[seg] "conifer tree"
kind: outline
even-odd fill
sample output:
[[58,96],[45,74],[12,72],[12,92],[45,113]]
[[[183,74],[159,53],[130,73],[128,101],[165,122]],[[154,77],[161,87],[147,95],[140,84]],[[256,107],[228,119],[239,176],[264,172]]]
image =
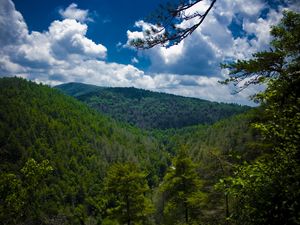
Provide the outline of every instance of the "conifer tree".
[[176,222],[181,222],[183,221],[188,224],[199,216],[201,212],[201,206],[203,205],[205,198],[205,194],[201,191],[202,183],[197,172],[197,166],[192,160],[188,153],[186,148],[182,147],[175,158],[173,159],[172,164],[164,178],[162,183],[161,190],[164,196],[166,202],[164,208],[164,212],[166,219],[173,224]]
[[235,175],[227,180],[230,186],[227,190],[235,200],[234,210],[230,218],[235,219],[235,224],[281,224],[283,225],[300,224],[300,207],[299,203],[300,195],[299,187],[300,173],[299,149],[300,143],[300,98],[299,93],[300,81],[299,77],[300,69],[300,14],[292,12],[285,12],[282,20],[278,25],[273,27],[271,33],[274,38],[272,42],[270,51],[259,52],[253,55],[253,58],[249,60],[241,60],[225,66],[231,70],[231,78],[225,82],[233,82],[237,84],[247,79],[246,86],[253,84],[265,82],[268,85],[266,90],[260,94],[256,95],[256,99],[260,101],[264,110],[263,114],[265,121],[255,124],[255,127],[259,129],[264,137],[266,142],[270,144],[272,151],[259,158],[251,163],[247,163],[237,168]]
[[107,175],[105,179],[105,190],[107,194],[108,198],[108,207],[107,212],[110,219],[117,220],[121,224],[128,224],[128,225],[140,223],[147,221],[147,216],[152,213],[153,209],[152,203],[146,196],[149,189],[146,179],[146,174],[140,171],[137,166],[133,163],[118,163],[112,165],[109,169]]

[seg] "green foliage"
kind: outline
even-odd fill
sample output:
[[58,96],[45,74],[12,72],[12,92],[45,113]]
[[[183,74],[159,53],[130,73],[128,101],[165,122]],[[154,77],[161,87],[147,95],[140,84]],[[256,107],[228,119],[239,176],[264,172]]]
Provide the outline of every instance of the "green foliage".
[[[223,224],[226,217],[226,196],[220,190],[216,190],[214,186],[218,181],[232,174],[235,165],[246,161],[250,162],[263,153],[269,151],[269,144],[262,142],[262,137],[257,130],[251,127],[251,123],[264,120],[261,114],[261,109],[257,108],[240,115],[233,116],[229,118],[219,121],[211,126],[205,125],[201,125],[179,129],[164,130],[164,131],[159,130],[153,131],[153,135],[160,141],[162,148],[176,156],[184,144],[193,160],[197,165],[197,170],[203,184],[203,189],[207,195],[206,200],[206,204],[201,207],[201,214],[200,218],[195,217],[196,224]],[[158,225],[163,219],[163,209],[164,201],[159,195],[155,197],[156,206],[158,211],[156,217]],[[228,199],[229,206],[231,207],[231,199]],[[172,223],[175,222],[175,217]]]
[[69,95],[76,97],[77,99],[86,103],[93,108],[120,121],[129,123],[138,127],[148,129],[158,129],[179,128],[199,124],[211,124],[221,119],[240,113],[247,111],[249,107],[230,104],[211,102],[194,98],[189,98],[167,94],[159,93],[133,88],[104,88],[76,83],[70,83],[57,86],[57,88]]
[[[26,207],[31,212],[22,215],[23,222],[29,220],[33,223],[44,224],[78,224],[87,223],[95,220],[100,224],[105,212],[105,200],[103,196],[103,180],[109,165],[116,162],[132,161],[138,163],[148,174],[147,178],[152,185],[156,185],[162,175],[158,168],[167,166],[167,154],[160,150],[157,141],[140,130],[117,122],[102,115],[74,99],[62,94],[57,90],[18,78],[0,78],[0,105],[5,107],[0,107],[0,172],[6,176],[0,178],[2,184],[9,183],[11,188],[2,188],[1,196],[10,196],[7,200],[11,207],[6,207],[2,216],[11,221],[17,213],[23,207],[25,195],[18,189],[23,190],[23,176],[33,194],[29,196],[32,203],[30,207]],[[34,185],[43,183],[39,180],[42,175],[38,168],[47,165],[34,163],[31,158],[38,162],[48,159],[54,169],[39,190],[35,191]],[[27,167],[21,170],[26,163]],[[30,171],[35,171],[32,175]]]
[[260,143],[261,136],[256,130],[251,127],[251,123],[259,121],[263,119],[260,114],[260,109],[254,109],[246,113],[233,116],[219,121],[210,126],[204,125],[206,126],[201,125],[173,130],[169,130],[165,132],[155,133],[154,135],[172,149],[178,149],[183,145],[187,145],[187,146],[193,157],[197,161],[202,161],[206,162],[209,151],[217,148],[223,155],[230,155],[233,157],[242,157],[243,159],[248,161],[256,157],[262,152],[256,150],[257,146],[261,147],[262,143]]
[[[232,69],[233,80],[240,79],[236,77],[248,77],[253,74],[258,74],[259,77],[268,78],[266,79],[268,86],[266,91],[257,95],[256,99],[260,101],[264,106],[262,114],[266,120],[255,124],[255,127],[260,130],[266,142],[270,144],[272,151],[263,155],[253,162],[238,166],[235,175],[226,179],[230,186],[224,185],[225,191],[229,192],[234,198],[235,203],[233,212],[231,218],[237,224],[300,224],[300,206],[299,202],[300,196],[299,186],[300,174],[299,154],[300,138],[300,118],[299,73],[300,57],[299,53],[300,33],[300,15],[292,12],[285,12],[282,21],[272,29],[271,34],[275,37],[271,43],[273,48],[270,52],[266,52],[255,54],[253,59],[231,64],[228,68]],[[255,84],[257,80],[249,80]]]
[[[171,224],[184,223],[185,212],[184,204],[186,205],[189,224],[219,224],[224,215],[223,195],[211,188],[225,174],[221,171],[219,160],[210,153],[217,151],[223,162],[236,163],[243,159],[250,160],[260,153],[247,151],[250,142],[254,150],[252,142],[257,139],[257,134],[248,127],[256,112],[232,117],[211,125],[201,125],[179,129],[143,131],[125,124],[121,124],[100,114],[83,104],[48,87],[16,78],[1,78],[0,83],[0,104],[7,106],[0,109],[0,164],[2,188],[1,193],[1,201],[8,205],[0,216],[6,224],[14,224],[21,221],[34,224],[119,224],[122,212],[116,206],[114,200],[106,198],[103,181],[111,164],[132,161],[139,169],[133,175],[144,184],[145,178],[152,191],[146,191],[145,202],[138,201],[137,207],[145,207],[144,211],[135,210],[137,220],[133,219],[134,224],[151,222]],[[178,179],[169,171],[166,176],[171,183],[168,190],[160,192],[158,186],[167,169],[170,157],[175,155],[176,160],[187,157],[188,171]],[[134,89],[130,91],[121,88],[112,90],[138,102],[153,98],[153,108],[157,101],[154,97],[155,93]],[[201,104],[201,100],[184,98],[167,95],[165,100],[157,93],[162,105],[172,104],[160,111],[173,110],[179,100],[186,102],[182,106],[184,110],[194,104]],[[48,176],[39,178],[39,168],[43,163],[36,164],[31,159],[41,163],[47,158],[54,170]],[[184,180],[195,182],[186,192],[177,189],[177,194],[171,198],[171,189],[180,187],[175,183]],[[89,93],[98,92],[101,88],[93,86],[88,90],[82,85],[78,96],[84,96]],[[179,150],[185,144],[197,165]],[[151,214],[152,209],[149,198],[154,198],[158,211],[155,215]],[[180,118],[190,112],[180,113],[179,107],[174,117]],[[144,195],[135,192],[131,197],[139,199]],[[77,93],[78,89],[71,85],[70,93]],[[228,105],[228,113],[237,106]],[[220,113],[226,105],[219,104]],[[212,104],[206,114],[215,109]],[[117,102],[121,95],[112,99]],[[164,200],[169,200],[167,204],[163,207]],[[238,107],[236,112],[245,110]],[[118,181],[112,184],[117,188]],[[22,169],[27,162],[27,169]],[[206,195],[200,190],[205,190]],[[149,121],[155,121],[151,117]],[[214,117],[211,122],[218,117]],[[42,167],[47,168],[46,164]]]
[[22,190],[22,185],[21,181],[15,174],[11,173],[3,173],[0,177],[0,196],[1,194],[0,203],[1,201],[0,208],[0,218],[3,223],[12,224],[16,224],[16,223],[19,219],[24,204],[23,200],[24,198],[24,194]]
[[45,186],[45,178],[53,169],[49,164],[49,160],[44,160],[40,163],[38,163],[33,159],[29,159],[24,166],[19,172],[18,174],[10,173],[5,173],[1,174],[0,179],[0,203],[0,219],[3,223],[8,224],[18,224],[19,222],[23,222],[38,219],[40,211],[39,212],[38,208],[41,203],[41,200],[44,196],[42,190]]
[[[212,126],[202,125],[181,129],[144,131],[115,121],[102,115],[74,99],[66,96],[51,88],[16,78],[1,78],[0,83],[0,104],[7,106],[0,109],[0,155],[1,185],[1,203],[7,201],[1,205],[7,206],[1,215],[6,224],[14,224],[21,221],[36,224],[120,224],[121,208],[117,208],[113,198],[107,199],[104,187],[108,168],[113,164],[124,165],[123,162],[132,162],[137,165],[129,169],[128,175],[135,176],[141,188],[147,183],[152,190],[146,192],[145,196],[136,192],[132,193],[132,198],[138,201],[137,207],[145,207],[143,212],[135,208],[133,213],[138,219],[133,218],[132,223],[159,223],[163,221],[167,224],[183,222],[181,218],[176,219],[178,209],[180,218],[184,215],[179,202],[172,207],[171,201],[164,217],[161,210],[163,198],[158,186],[164,176],[169,164],[169,159],[172,155],[176,155],[182,145],[186,144],[194,160],[200,163],[195,169],[193,163],[188,173],[192,176],[197,175],[197,180],[201,174],[201,181],[198,185],[203,187],[209,195],[207,204],[203,205],[203,197],[202,192],[195,192],[187,197],[185,202],[189,207],[188,212],[189,222],[210,221],[206,223],[219,223],[223,210],[222,196],[211,188],[215,181],[225,176],[220,172],[219,166],[209,153],[213,149],[219,149],[222,157],[237,152],[246,158],[252,158],[247,156],[245,143],[254,138],[252,132],[248,132],[250,116],[246,115],[236,116],[217,123]],[[48,168],[43,163],[47,158],[54,170],[46,177],[37,168]],[[119,89],[132,97],[139,95],[142,100],[144,93],[152,95],[152,92],[128,92],[124,89]],[[151,214],[151,197],[157,202],[158,211],[155,215]],[[120,182],[111,182],[112,187],[118,188]],[[80,94],[86,91],[85,86],[80,88]],[[29,201],[33,204],[25,207]],[[93,91],[99,88],[92,86]],[[79,90],[71,89],[74,93]],[[185,195],[180,195],[182,200]],[[141,169],[136,171],[134,167]],[[144,196],[145,201],[140,200]],[[30,171],[35,171],[32,175]]]
[[300,175],[299,170],[299,165],[289,159],[280,157],[272,157],[258,160],[251,164],[246,164],[237,168],[234,176],[226,179],[220,183],[227,186],[228,195],[234,198],[233,211],[230,219],[234,220],[236,224],[299,224],[299,209],[298,200],[300,195],[299,186]]
[[150,189],[147,183],[146,178],[147,174],[141,172],[135,164],[131,163],[125,163],[121,164],[113,164],[109,169],[106,176],[104,184],[104,188],[105,192],[108,197],[108,207],[107,212],[110,218],[117,220],[121,224],[146,224],[147,218],[153,211],[153,206],[149,198],[146,197]]
[[188,154],[187,150],[183,147],[177,154],[173,160],[171,166],[167,172],[164,178],[160,188],[165,202],[163,212],[165,217],[165,223],[170,224],[174,224],[174,222],[179,221],[189,223],[193,221],[200,216],[201,212],[201,208],[205,202],[205,194],[201,191],[202,183],[197,172],[197,165],[193,162]]

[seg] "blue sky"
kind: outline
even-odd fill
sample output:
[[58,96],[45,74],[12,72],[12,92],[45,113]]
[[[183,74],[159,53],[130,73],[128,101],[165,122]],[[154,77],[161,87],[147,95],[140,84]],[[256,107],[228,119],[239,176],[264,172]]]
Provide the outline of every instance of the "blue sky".
[[[126,43],[127,39],[126,30],[132,29],[135,22],[144,18],[154,10],[161,1],[155,0],[149,1],[131,0],[129,5],[128,1],[120,0],[109,1],[105,0],[74,1],[72,0],[50,0],[46,1],[34,0],[27,1],[21,0],[12,0],[15,4],[16,9],[21,12],[28,26],[29,30],[37,31],[41,32],[48,29],[49,26],[54,20],[61,19],[59,11],[65,9],[73,3],[77,4],[77,8],[90,11],[88,16],[94,21],[88,21],[88,30],[86,36],[90,39],[107,47],[108,51],[106,61],[111,62],[116,62],[126,64],[131,63],[131,59],[137,54],[133,51],[122,47],[122,51],[120,54],[120,47],[117,46],[118,43]],[[145,69],[146,65],[140,65]]]
[[[149,50],[138,51],[128,46],[128,42],[137,37],[144,37],[144,31],[150,26],[144,19],[163,1],[119,0],[112,1],[96,0],[59,0],[0,0],[0,76],[19,76],[28,79],[52,85],[68,82],[80,82],[93,84],[101,86],[129,86],[223,102],[233,102],[241,104],[253,104],[247,97],[263,87],[251,87],[241,93],[232,96],[232,86],[221,86],[217,81],[225,79],[228,75],[228,71],[219,69],[220,62],[249,58],[254,52],[266,49],[271,38],[269,34],[270,27],[279,21],[283,10],[288,8],[299,10],[299,1],[291,1],[283,5],[281,1],[271,1],[255,0],[251,1],[237,0],[218,0],[214,8],[200,28],[178,45],[166,48],[159,46]],[[207,6],[209,0],[205,0],[186,13],[204,10]]]

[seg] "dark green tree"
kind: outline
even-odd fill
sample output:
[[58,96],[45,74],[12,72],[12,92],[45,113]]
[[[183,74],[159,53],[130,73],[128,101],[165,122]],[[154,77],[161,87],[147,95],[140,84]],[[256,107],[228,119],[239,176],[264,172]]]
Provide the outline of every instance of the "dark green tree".
[[153,206],[149,198],[147,198],[147,192],[149,192],[149,189],[146,178],[146,174],[140,171],[138,167],[133,163],[118,163],[112,165],[109,169],[106,177],[104,183],[105,187],[104,188],[108,197],[108,207],[107,211],[109,218],[117,221],[121,224],[137,224],[146,223],[148,217],[153,211]]
[[272,151],[261,156],[252,163],[247,163],[237,168],[235,175],[227,180],[230,185],[227,191],[234,197],[235,203],[233,214],[230,217],[238,224],[300,224],[300,206],[299,202],[300,196],[300,163],[299,165],[300,153],[299,149],[300,143],[300,75],[300,14],[292,12],[284,12],[283,18],[279,24],[273,27],[271,33],[274,38],[272,42],[270,51],[261,52],[254,54],[253,58],[249,60],[243,60],[224,66],[231,70],[231,78],[225,82],[233,82],[237,84],[247,78],[249,80],[242,88],[252,84],[265,82],[268,85],[265,91],[255,96],[255,99],[259,101],[264,109],[262,115],[266,120],[262,122],[253,125],[260,130],[265,139],[265,142],[270,144]]
[[45,178],[53,169],[49,164],[49,160],[43,160],[40,164],[33,159],[29,159],[21,170],[19,174],[9,173],[5,173],[1,174],[0,179],[0,220],[5,224],[18,224],[19,222],[23,222],[32,220],[36,222],[38,217],[40,200],[41,200],[42,196],[41,190],[44,188]]
[[177,156],[173,159],[172,164],[164,178],[161,186],[161,190],[165,199],[164,212],[167,221],[171,222],[172,225],[175,222],[181,222],[183,221],[188,224],[198,217],[201,212],[201,207],[205,201],[205,194],[201,191],[202,183],[197,172],[197,166],[192,160],[187,151],[185,147],[182,147],[177,154]]

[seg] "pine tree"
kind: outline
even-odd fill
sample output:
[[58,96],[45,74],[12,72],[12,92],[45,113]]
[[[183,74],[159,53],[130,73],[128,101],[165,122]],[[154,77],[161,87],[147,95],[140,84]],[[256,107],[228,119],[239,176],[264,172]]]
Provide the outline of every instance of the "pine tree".
[[121,224],[127,224],[129,225],[143,222],[147,220],[147,216],[152,213],[153,207],[151,202],[146,195],[149,189],[146,179],[146,174],[140,171],[136,165],[132,163],[118,163],[112,165],[109,169],[107,175],[105,179],[105,190],[107,194],[108,198],[108,207],[107,212],[110,219],[117,220]]
[[235,175],[227,180],[230,186],[227,190],[235,200],[234,210],[230,218],[235,219],[235,224],[281,224],[283,225],[300,224],[300,208],[299,204],[300,194],[299,188],[300,172],[299,150],[300,142],[300,110],[299,106],[300,102],[299,90],[300,84],[299,74],[300,56],[300,14],[289,12],[285,12],[282,20],[278,25],[273,27],[271,33],[274,38],[271,44],[271,50],[254,54],[252,59],[248,60],[243,60],[224,66],[231,70],[231,78],[227,82],[235,82],[236,84],[248,78],[246,85],[266,82],[268,86],[266,90],[255,97],[260,101],[264,110],[262,115],[266,120],[254,126],[260,130],[267,143],[271,145],[272,151],[251,163],[247,163],[237,168]]
[[184,146],[178,153],[176,157],[173,159],[172,164],[164,178],[161,187],[162,192],[166,202],[164,208],[164,213],[167,221],[174,224],[174,220],[180,221],[180,223],[183,219],[185,223],[189,223],[198,217],[201,212],[200,211],[205,199],[205,194],[201,191],[202,183],[197,172],[197,166],[192,160]]

